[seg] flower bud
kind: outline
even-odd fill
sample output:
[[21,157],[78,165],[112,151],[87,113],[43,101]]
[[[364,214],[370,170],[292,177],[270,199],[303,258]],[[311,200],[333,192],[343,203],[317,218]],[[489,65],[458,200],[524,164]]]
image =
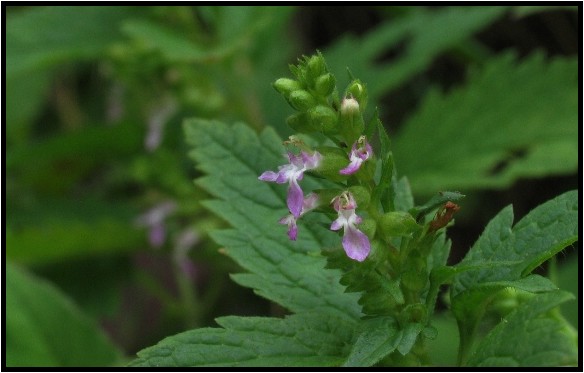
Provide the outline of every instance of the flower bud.
[[297,90],[302,89],[302,88],[299,82],[295,80],[286,78],[280,78],[273,83],[273,87],[281,94],[286,97],[288,97],[292,92]]
[[[370,218],[364,218],[358,227],[364,233],[370,238],[373,238],[375,234],[376,230],[376,221]],[[357,206],[361,207],[360,205]]]
[[426,319],[428,311],[426,306],[421,303],[414,303],[408,305],[402,310],[398,316],[398,321],[401,325],[405,325],[412,322],[418,323],[422,322]]
[[327,97],[334,91],[335,85],[335,79],[333,75],[329,73],[322,75],[317,78],[315,84],[315,89],[318,94]]
[[360,106],[357,100],[351,97],[345,97],[341,103],[340,116],[340,131],[346,142],[353,143],[360,137],[364,130],[364,124],[363,117],[360,110]]
[[306,112],[316,104],[316,101],[312,95],[308,91],[302,90],[295,90],[288,96],[288,101],[293,108],[297,110],[302,112]]
[[339,170],[346,164],[346,154],[340,149],[335,147],[323,146],[316,149],[322,156],[322,160],[318,168],[313,171],[317,174],[332,181],[342,182],[346,180],[347,176],[339,174]]
[[334,110],[327,106],[321,105],[317,105],[309,110],[308,112],[313,128],[317,131],[322,132],[326,134],[333,134],[337,132],[338,128],[338,115]]
[[320,53],[312,56],[306,62],[306,75],[313,83],[320,76],[326,73],[326,65],[323,57]]
[[359,104],[354,98],[350,97],[346,98],[344,98],[341,104],[341,114],[345,116],[351,116],[355,114],[358,114],[360,109]]
[[347,88],[345,95],[352,97],[357,100],[360,106],[362,111],[365,109],[367,102],[368,96],[366,88],[363,83],[359,82],[361,81],[357,79],[351,82]]
[[306,133],[304,134],[315,132],[315,131],[311,125],[311,121],[306,113],[299,113],[292,115],[287,118],[286,122],[290,128],[297,132],[302,133]]
[[379,221],[379,227],[386,240],[391,237],[400,236],[408,236],[417,231],[420,227],[409,213],[401,211],[395,211],[384,214]]
[[369,191],[364,187],[359,185],[355,185],[348,188],[350,193],[354,196],[355,201],[356,201],[358,206],[363,209],[366,209],[369,204],[370,200],[370,195]]

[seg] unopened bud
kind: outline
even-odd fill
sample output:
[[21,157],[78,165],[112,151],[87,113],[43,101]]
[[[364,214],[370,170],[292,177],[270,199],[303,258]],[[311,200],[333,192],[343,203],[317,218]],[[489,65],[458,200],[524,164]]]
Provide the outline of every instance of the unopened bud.
[[333,75],[329,73],[322,75],[317,78],[315,84],[315,89],[317,93],[327,98],[333,91],[335,87],[335,79]]
[[347,176],[339,174],[339,170],[345,166],[346,162],[346,154],[340,149],[335,147],[323,146],[316,149],[322,156],[322,160],[318,168],[313,171],[319,175],[332,181],[345,181],[347,178]]
[[281,94],[287,97],[294,91],[298,90],[302,88],[299,82],[295,80],[286,78],[280,78],[273,83],[273,87]]
[[331,134],[337,132],[338,122],[338,118],[337,114],[334,110],[327,106],[322,105],[318,105],[310,109],[308,112],[313,128],[317,131],[322,132],[326,134]]
[[326,67],[325,62],[323,57],[319,52],[319,54],[311,56],[306,63],[307,74],[306,74],[309,79],[316,80],[320,76],[326,73]]
[[[375,236],[376,228],[376,223],[374,219],[368,218],[364,218],[360,224],[359,225],[359,230],[366,234],[369,238],[373,238]],[[361,207],[360,204],[359,207]]]
[[288,125],[295,131],[301,133],[306,133],[304,134],[315,132],[315,130],[311,125],[311,121],[306,113],[298,113],[288,117],[286,121]]
[[343,100],[341,104],[341,113],[344,115],[352,115],[359,112],[359,103],[354,98],[350,97],[343,99]]
[[364,110],[366,106],[368,97],[367,91],[365,85],[358,80],[354,80],[348,86],[346,91],[345,96],[350,96],[357,100],[361,107],[361,110]]
[[308,91],[302,90],[294,90],[289,96],[288,100],[291,106],[295,109],[302,112],[306,112],[316,104],[316,101],[312,95]]
[[401,211],[395,211],[384,214],[379,221],[380,228],[383,233],[385,238],[389,240],[389,237],[402,236],[408,236],[417,231],[420,227],[415,220],[409,213]]
[[370,200],[370,194],[366,187],[356,185],[354,186],[349,187],[349,192],[353,195],[355,200],[360,208],[365,209],[368,207]]

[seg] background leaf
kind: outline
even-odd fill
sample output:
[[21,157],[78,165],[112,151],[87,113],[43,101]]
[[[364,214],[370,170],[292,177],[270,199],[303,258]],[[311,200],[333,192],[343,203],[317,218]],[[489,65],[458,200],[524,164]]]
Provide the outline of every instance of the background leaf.
[[401,173],[408,175],[414,192],[430,194],[437,190],[453,188],[463,191],[470,188],[499,188],[507,186],[519,177],[540,177],[544,175],[569,173],[575,171],[578,165],[577,148],[578,116],[577,59],[559,58],[546,62],[541,54],[535,54],[523,61],[517,62],[511,53],[489,61],[481,71],[472,74],[467,85],[444,95],[433,92],[428,94],[419,111],[408,120],[402,129],[393,139],[393,153]]
[[10,77],[27,73],[33,70],[41,69],[74,59],[96,57],[115,41],[120,40],[121,34],[117,25],[130,14],[138,14],[142,11],[134,7],[110,7],[92,6],[82,7],[62,6],[56,7],[48,6],[35,8],[21,13],[16,12],[7,19],[6,32],[6,76]]
[[6,366],[11,367],[59,366],[68,367],[110,366],[120,362],[120,353],[105,337],[93,322],[86,316],[67,298],[50,284],[28,273],[9,261],[6,265],[6,309],[10,310],[6,315]]
[[[395,21],[385,23],[362,38],[346,35],[324,52],[331,71],[337,75],[339,87],[344,87],[348,82],[345,77],[346,67],[350,67],[352,74],[367,84],[370,102],[377,102],[382,94],[396,88],[415,75],[427,68],[438,54],[463,42],[480,29],[502,15],[507,9],[507,7],[450,7],[434,11],[419,9]],[[375,59],[393,49],[400,50],[400,54],[388,63],[382,64],[375,63]]]
[[480,237],[463,260],[457,267],[478,266],[476,270],[469,270],[455,276],[450,290],[452,305],[452,310],[458,321],[462,349],[469,352],[472,348],[471,341],[475,335],[479,322],[485,311],[486,306],[497,292],[507,287],[513,287],[530,292],[546,292],[556,288],[552,282],[545,278],[535,275],[527,276],[531,271],[564,248],[577,240],[578,236],[577,218],[578,204],[577,191],[569,191],[541,205],[529,213],[511,229],[513,218],[513,212],[510,206],[501,211],[487,226]]
[[6,257],[19,263],[34,264],[44,264],[87,256],[110,255],[134,250],[145,244],[144,232],[133,224],[137,212],[129,206],[117,205],[88,199],[81,201],[67,201],[46,199],[41,210],[37,205],[36,216],[30,217],[28,209],[13,213],[11,221],[7,227],[6,236]]
[[550,310],[558,305],[574,298],[570,293],[557,291],[537,295],[523,304],[488,334],[478,347],[475,354],[469,360],[469,366],[500,366],[509,367],[557,366],[578,365],[578,339],[577,332],[564,320],[550,313]]

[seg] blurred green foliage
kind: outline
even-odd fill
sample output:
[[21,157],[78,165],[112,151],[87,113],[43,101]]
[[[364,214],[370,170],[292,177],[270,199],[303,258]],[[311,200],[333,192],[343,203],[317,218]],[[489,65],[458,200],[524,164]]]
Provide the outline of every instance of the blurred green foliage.
[[[227,224],[207,211],[200,202],[210,195],[191,181],[199,175],[189,162],[181,124],[184,118],[195,117],[247,122],[255,131],[270,125],[282,136],[288,135],[284,119],[291,113],[270,85],[300,53],[312,53],[309,31],[301,29],[299,16],[319,9],[307,7],[243,7],[215,6],[97,7],[6,7],[6,93],[5,148],[7,293],[7,366],[109,364],[120,362],[109,347],[86,349],[95,352],[94,358],[83,355],[84,361],[64,358],[41,343],[39,333],[62,341],[52,322],[79,329],[89,343],[95,338],[93,325],[97,319],[128,357],[165,336],[195,326],[212,325],[215,315],[238,313],[282,315],[282,310],[240,290],[235,296],[226,275],[238,267],[219,254],[208,233]],[[517,23],[531,17],[560,12],[561,28],[546,22],[560,40],[574,11],[542,7],[453,7],[434,8],[424,7],[388,7],[362,8],[377,20],[358,36],[350,30],[351,24],[338,25],[342,31],[319,47],[339,78],[347,67],[369,85],[369,109],[387,113],[388,97],[415,96],[403,123],[387,120],[399,174],[409,176],[414,192],[424,194],[456,187],[468,195],[480,189],[509,187],[520,178],[576,174],[578,166],[575,156],[577,125],[576,57],[571,55],[548,58],[538,54],[512,58],[478,36],[497,22]],[[467,68],[473,72],[453,90],[439,93],[444,77],[432,72],[438,59],[453,59],[464,78]],[[176,208],[149,226],[141,216],[170,201]],[[17,262],[58,285],[66,295],[15,268]],[[15,302],[22,288],[30,288],[31,303]],[[25,316],[56,313],[75,315],[57,320]],[[158,251],[150,238],[161,230],[166,233]],[[561,268],[574,268],[573,262],[558,265],[560,280],[571,277]],[[327,22],[319,23],[325,32],[328,23],[338,23],[333,8]],[[577,313],[568,311],[573,324]],[[81,307],[74,308],[67,296]]]

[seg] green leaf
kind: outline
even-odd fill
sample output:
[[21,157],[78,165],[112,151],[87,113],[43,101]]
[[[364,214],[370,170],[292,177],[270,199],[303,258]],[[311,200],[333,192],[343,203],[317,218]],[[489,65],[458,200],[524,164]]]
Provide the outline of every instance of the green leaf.
[[529,16],[534,14],[546,12],[561,11],[571,11],[578,12],[578,6],[560,5],[554,5],[552,6],[548,5],[544,6],[536,5],[530,6],[517,6],[513,7],[513,12],[514,16],[519,17],[517,18]]
[[43,70],[45,71],[38,71],[25,75],[6,80],[6,135],[9,142],[20,143],[28,139],[32,124],[32,120],[38,113],[46,99],[52,75],[52,71]]
[[[508,7],[460,7],[456,6],[437,10],[422,10],[414,12],[400,19],[385,23],[361,38],[346,34],[324,53],[331,71],[338,77],[342,77],[347,66],[351,67],[351,72],[367,84],[370,102],[378,102],[381,95],[399,86],[428,67],[436,56],[464,42],[475,33],[499,17],[506,11]],[[376,59],[392,48],[404,48],[403,52],[389,63],[379,65]],[[339,81],[338,87],[342,87],[348,81]]]
[[415,192],[430,194],[438,189],[501,188],[509,185],[519,177],[540,177],[548,175],[575,172],[578,165],[578,109],[577,58],[557,58],[546,62],[541,54],[535,54],[518,63],[512,54],[505,54],[489,61],[483,69],[471,75],[468,84],[445,95],[435,92],[428,94],[419,111],[405,123],[403,130],[393,137],[393,154],[401,172],[408,175]]
[[96,57],[114,42],[122,38],[117,25],[130,14],[135,15],[142,11],[136,7],[122,7],[88,6],[84,7],[62,6],[58,7],[49,6],[45,7],[36,7],[19,11],[14,11],[6,19],[6,76],[11,77],[28,73],[33,70],[43,69],[50,66],[54,66],[67,60]]
[[466,272],[456,276],[451,290],[453,297],[482,284],[500,281],[512,281],[519,280],[545,261],[578,239],[578,198],[577,191],[569,191],[537,207],[528,214],[511,229],[513,218],[513,212],[511,206],[505,208],[488,224],[483,233],[467,254],[459,266],[473,265],[487,265],[491,262],[500,262],[507,261],[516,264],[502,265]]
[[93,322],[76,307],[67,297],[46,281],[36,277],[8,261],[6,268],[6,338],[9,342],[6,346],[6,366],[13,367],[57,366],[62,367],[73,367],[110,366],[120,362],[120,352],[106,338]]
[[458,192],[451,192],[445,191],[443,192],[439,192],[438,195],[434,195],[428,202],[421,206],[417,206],[409,211],[410,213],[419,220],[420,217],[426,214],[434,209],[439,207],[449,201],[453,202],[461,199],[466,196]]
[[144,367],[245,366],[339,366],[348,354],[347,347],[352,343],[354,324],[325,314],[310,313],[292,315],[283,319],[263,317],[223,317],[216,320],[223,328],[204,328],[188,331],[165,339],[157,344],[138,353],[139,358],[132,362],[131,366]]
[[549,311],[561,304],[574,298],[570,293],[558,291],[536,295],[524,303],[509,315],[483,339],[469,361],[470,366],[494,366],[517,367],[550,366],[578,366],[578,336],[576,331],[570,327],[568,323],[552,314]]
[[81,201],[73,201],[62,199],[45,199],[42,205],[36,206],[34,210],[27,208],[11,212],[11,221],[6,230],[6,257],[19,263],[36,264],[47,264],[69,259],[75,259],[96,255],[113,254],[133,250],[145,243],[146,231],[132,225],[135,218],[139,213],[133,209],[122,204],[107,204],[102,201],[88,199]]
[[454,278],[451,290],[452,310],[458,320],[461,339],[462,359],[473,347],[471,342],[487,305],[498,291],[509,286],[532,292],[543,292],[555,289],[555,285],[545,278],[533,275],[526,276],[536,267],[578,239],[578,198],[577,191],[569,191],[535,208],[511,229],[513,214],[511,206],[504,209],[489,223],[482,234],[463,260],[454,270],[463,270]]
[[[189,144],[194,148],[190,154],[197,163],[197,167],[207,175],[197,180],[197,184],[214,196],[214,200],[205,202],[205,206],[231,224],[233,228],[212,232],[211,236],[219,244],[225,247],[225,252],[249,273],[236,274],[231,277],[241,285],[253,288],[256,293],[278,303],[294,312],[311,311],[353,319],[358,318],[361,314],[356,295],[344,293],[344,287],[339,284],[340,274],[337,270],[324,269],[325,261],[319,254],[322,247],[332,247],[341,245],[338,236],[318,224],[320,216],[309,214],[299,221],[299,236],[297,241],[290,241],[286,234],[286,227],[277,223],[280,218],[288,213],[285,200],[287,186],[259,181],[258,177],[263,171],[276,169],[278,165],[285,163],[281,141],[272,129],[266,129],[259,136],[241,122],[230,127],[222,122],[192,119],[185,122],[185,130]],[[328,186],[306,176],[301,182],[304,192]]]
[[354,344],[349,356],[343,366],[348,367],[367,367],[373,365],[395,350],[400,344],[403,334],[394,318],[388,316],[365,320],[361,325],[362,330]]
[[175,33],[170,29],[156,23],[145,20],[132,19],[124,21],[121,28],[124,33],[137,40],[148,48],[159,51],[169,62],[203,62],[213,56],[211,52],[203,49],[194,43],[183,35]]
[[[29,142],[13,148],[6,158],[6,166],[8,171],[18,175],[19,182],[32,186],[42,193],[48,193],[62,194],[67,191],[82,178],[90,176],[95,169],[111,161],[117,161],[124,157],[133,156],[143,149],[143,135],[138,127],[128,122],[113,127],[100,124],[93,124],[76,131],[52,136],[41,141]],[[67,172],[62,172],[65,167]],[[36,167],[30,167],[32,163]],[[60,177],[54,177],[57,173]]]

